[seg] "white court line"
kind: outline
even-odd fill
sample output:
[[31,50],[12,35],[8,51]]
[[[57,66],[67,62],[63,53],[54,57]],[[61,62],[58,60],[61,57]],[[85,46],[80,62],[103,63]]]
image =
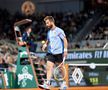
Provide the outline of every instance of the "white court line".
[[91,63],[89,64],[69,64],[69,66],[89,66],[93,65],[98,66],[108,66],[108,64],[99,64]]

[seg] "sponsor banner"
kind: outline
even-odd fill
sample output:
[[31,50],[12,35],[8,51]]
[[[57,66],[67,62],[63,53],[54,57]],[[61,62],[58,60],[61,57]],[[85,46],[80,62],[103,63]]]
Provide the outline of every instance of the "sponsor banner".
[[[100,60],[98,59],[103,59],[108,60],[108,50],[105,50],[102,49],[98,50],[75,50],[68,52],[67,60],[90,60],[91,58],[91,60],[95,59]],[[36,55],[42,58],[44,58],[46,54],[45,52],[37,52]]]

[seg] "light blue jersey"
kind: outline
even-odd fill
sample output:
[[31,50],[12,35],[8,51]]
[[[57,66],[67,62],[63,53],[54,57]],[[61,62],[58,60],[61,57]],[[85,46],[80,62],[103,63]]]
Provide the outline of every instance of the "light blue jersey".
[[63,53],[64,49],[64,44],[63,40],[65,36],[65,34],[63,30],[57,27],[53,30],[49,30],[47,35],[47,39],[49,43],[48,46],[48,53],[55,54],[59,54]]

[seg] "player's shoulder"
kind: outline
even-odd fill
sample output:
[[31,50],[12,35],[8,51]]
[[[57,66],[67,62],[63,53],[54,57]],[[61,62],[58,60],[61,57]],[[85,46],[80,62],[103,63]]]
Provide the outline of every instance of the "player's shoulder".
[[59,27],[56,27],[57,30],[63,30]]
[[58,27],[56,27],[56,30],[59,32],[63,32],[63,29],[62,29]]

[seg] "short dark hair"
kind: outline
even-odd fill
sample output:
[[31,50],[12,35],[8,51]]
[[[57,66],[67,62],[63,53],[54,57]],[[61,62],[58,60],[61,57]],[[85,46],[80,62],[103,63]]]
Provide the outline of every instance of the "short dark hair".
[[44,19],[44,21],[48,20],[55,23],[55,21],[53,17],[51,16],[46,16]]

